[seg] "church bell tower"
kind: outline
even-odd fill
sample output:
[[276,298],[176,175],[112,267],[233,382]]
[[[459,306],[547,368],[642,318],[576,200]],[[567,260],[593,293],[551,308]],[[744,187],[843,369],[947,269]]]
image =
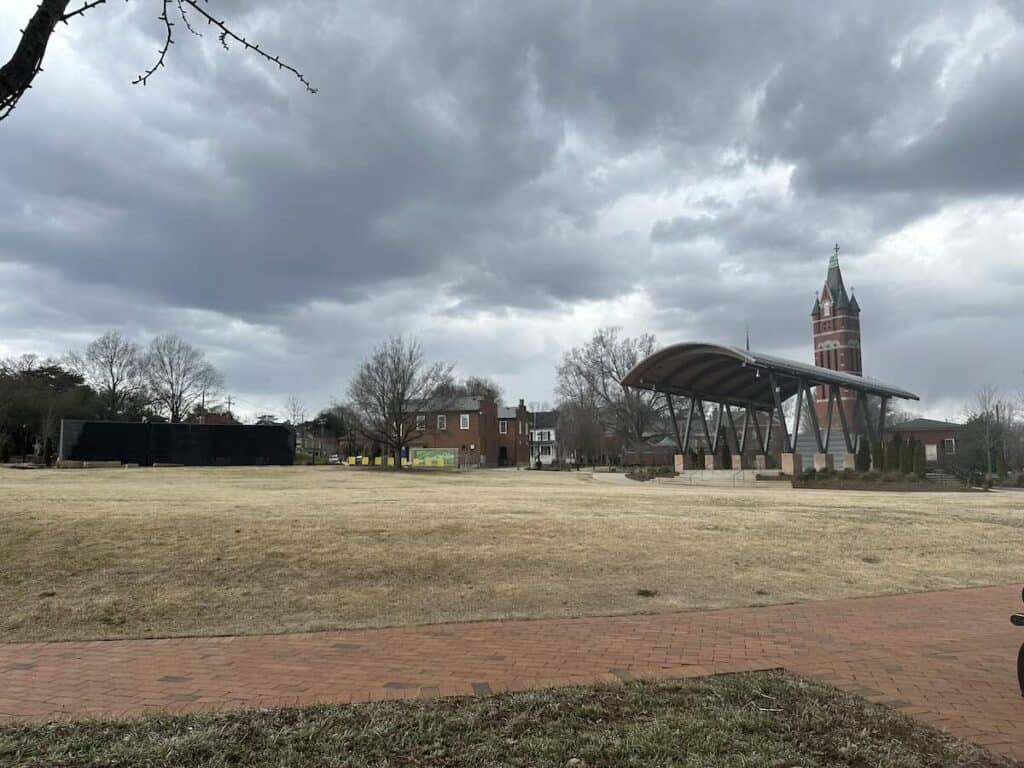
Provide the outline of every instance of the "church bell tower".
[[[837,244],[830,260],[826,279],[820,294],[816,299],[811,313],[814,360],[816,366],[860,376],[862,372],[860,321],[860,308],[855,297],[846,291],[839,263],[839,248]],[[841,390],[841,401],[849,426],[858,433],[859,420],[855,418],[854,397],[852,392]],[[823,387],[817,387],[815,395],[815,406],[819,421],[823,428],[828,417],[828,390]],[[833,414],[833,426],[839,426],[838,414]]]

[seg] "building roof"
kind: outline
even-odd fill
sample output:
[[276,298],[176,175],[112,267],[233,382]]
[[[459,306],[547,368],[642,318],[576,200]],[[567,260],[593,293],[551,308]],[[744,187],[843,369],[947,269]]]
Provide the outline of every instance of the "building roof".
[[518,407],[499,405],[498,408],[498,418],[503,419],[516,419],[518,415]]
[[532,429],[552,429],[557,426],[558,414],[557,410],[539,411],[530,415],[530,424]]
[[771,374],[776,378],[780,399],[785,400],[797,393],[800,379],[806,380],[810,385],[835,384],[844,388],[879,396],[918,400],[917,394],[869,378],[729,346],[703,342],[688,342],[665,347],[637,364],[621,382],[625,386],[693,397],[742,407],[748,405],[767,410],[774,407],[774,398],[770,383]]
[[958,423],[922,418],[917,418],[892,426],[887,430],[890,432],[917,432],[940,431],[955,431],[960,429],[964,426]]

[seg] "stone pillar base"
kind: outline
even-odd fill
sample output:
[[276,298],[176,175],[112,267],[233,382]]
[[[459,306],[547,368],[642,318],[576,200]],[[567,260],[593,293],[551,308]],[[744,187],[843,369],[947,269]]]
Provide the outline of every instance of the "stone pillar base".
[[763,454],[758,453],[754,458],[754,468],[758,470],[767,470],[767,457]]
[[830,470],[834,469],[834,455],[827,453],[816,453],[814,456],[814,467],[816,471],[826,470]]
[[741,454],[732,454],[731,458],[733,470],[739,470],[747,468],[747,462],[745,461],[745,457]]
[[843,456],[843,469],[856,470],[856,454],[852,453],[844,453]]
[[675,454],[674,459],[674,466],[676,473],[681,473],[687,470],[693,470],[696,468],[692,455],[688,454]]
[[710,470],[723,469],[721,459],[718,455],[708,454],[705,457],[705,469]]
[[797,453],[781,453],[781,470],[783,474],[796,476],[801,474],[803,470],[802,463],[802,455]]

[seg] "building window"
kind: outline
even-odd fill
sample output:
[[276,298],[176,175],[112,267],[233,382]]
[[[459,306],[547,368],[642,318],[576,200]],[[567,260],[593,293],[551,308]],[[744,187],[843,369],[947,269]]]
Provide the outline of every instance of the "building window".
[[447,427],[446,426],[446,415],[441,414],[437,416],[437,429],[440,431],[445,431]]
[[943,452],[946,454],[955,454],[955,438],[946,438],[942,440],[943,448]]
[[426,417],[425,415],[420,414],[416,416],[416,429],[419,433],[425,431]]
[[500,419],[499,422],[499,434],[507,434],[508,428],[507,430],[508,423],[506,419]]
[[460,430],[468,430],[470,427],[470,414],[460,414]]
[[551,446],[547,445],[543,445],[540,449],[540,454],[543,456],[551,456]]

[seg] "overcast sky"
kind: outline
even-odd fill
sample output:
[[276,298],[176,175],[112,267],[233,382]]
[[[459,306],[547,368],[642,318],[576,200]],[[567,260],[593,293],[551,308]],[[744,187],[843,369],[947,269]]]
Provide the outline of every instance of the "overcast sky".
[[[301,68],[320,90],[317,96],[252,56],[221,50],[214,35],[192,38],[181,26],[166,67],[144,89],[129,82],[151,63],[159,42],[158,0],[135,0],[99,7],[55,33],[41,76],[0,131],[0,354],[60,354],[113,327],[144,342],[157,333],[174,331],[207,350],[243,413],[284,410],[285,399],[297,394],[313,409],[343,396],[352,367],[387,333],[416,333],[431,357],[456,361],[460,373],[494,377],[510,400],[551,401],[559,356],[604,324],[655,333],[661,343],[706,339],[741,345],[748,324],[753,348],[811,362],[809,311],[837,241],[845,278],[862,307],[864,373],[920,393],[919,413],[957,418],[979,382],[998,382],[1008,394],[1024,387],[1024,3],[1018,2],[610,2],[390,2],[371,0],[210,0],[215,12]],[[0,2],[0,58],[7,59],[37,0]]]

